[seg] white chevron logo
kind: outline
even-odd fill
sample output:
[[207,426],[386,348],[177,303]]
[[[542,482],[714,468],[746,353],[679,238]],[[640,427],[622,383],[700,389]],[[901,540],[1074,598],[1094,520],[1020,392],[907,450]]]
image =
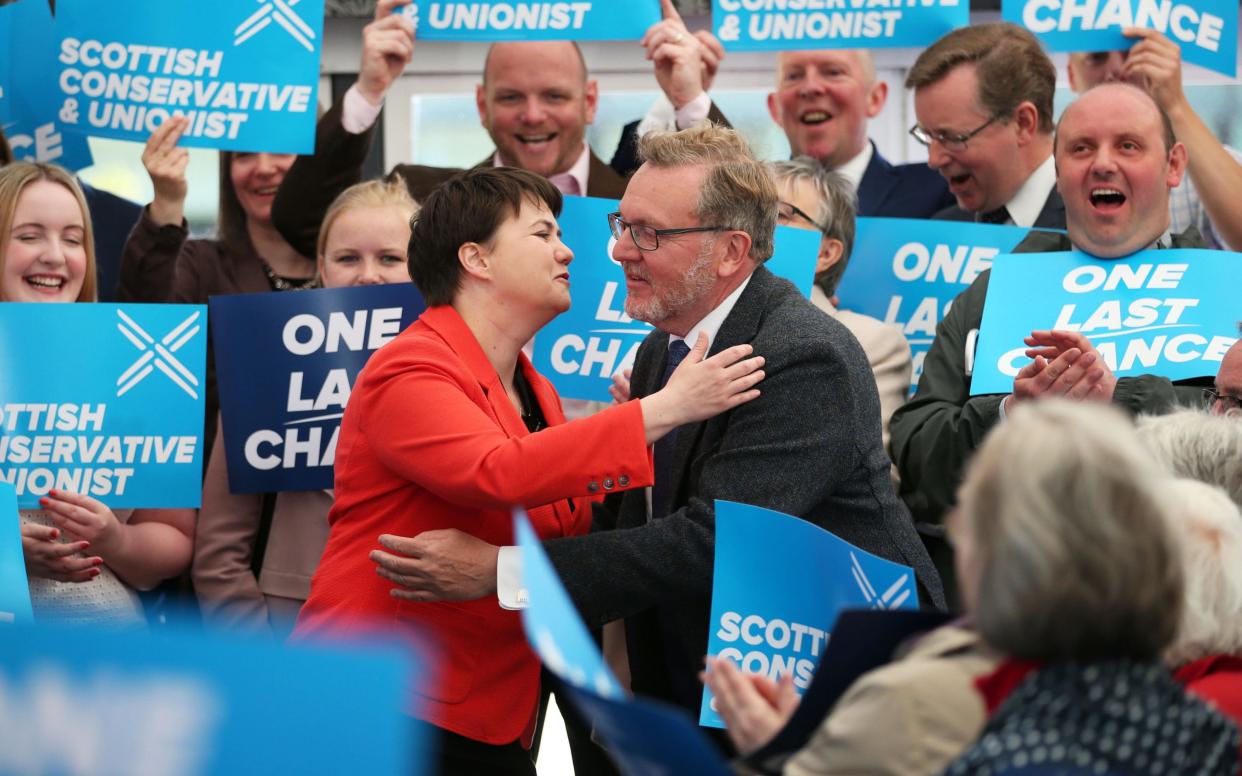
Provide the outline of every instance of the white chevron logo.
[[260,0],[261,7],[238,26],[235,30],[234,46],[239,46],[270,25],[273,21],[282,28],[296,41],[308,51],[313,52],[315,35],[313,30],[299,16],[292,8],[301,0]]
[[864,597],[873,609],[896,609],[909,598],[911,592],[907,587],[910,577],[904,573],[881,595],[877,594],[876,590],[867,576],[854,552],[850,551],[850,557],[853,576]]

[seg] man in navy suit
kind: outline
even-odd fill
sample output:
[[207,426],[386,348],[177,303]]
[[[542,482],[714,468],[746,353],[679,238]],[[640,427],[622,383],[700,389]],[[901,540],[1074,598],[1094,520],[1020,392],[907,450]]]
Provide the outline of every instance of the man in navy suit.
[[946,180],[957,204],[934,215],[937,219],[963,220],[1051,229],[1065,229],[1065,208],[1055,187],[1056,173],[1053,158],[1053,97],[1057,77],[1051,62],[1032,33],[1009,23],[992,23],[953,30],[920,54],[907,76],[906,87],[913,90],[917,121],[910,133],[929,148],[928,165]]
[[927,218],[954,203],[944,181],[924,164],[893,165],[883,158],[867,136],[867,123],[883,109],[887,96],[887,83],[877,79],[873,59],[868,51],[811,50],[782,52],[778,58],[777,89],[768,95],[768,109],[774,121],[784,129],[793,156],[808,155],[844,176],[857,191],[859,216]]

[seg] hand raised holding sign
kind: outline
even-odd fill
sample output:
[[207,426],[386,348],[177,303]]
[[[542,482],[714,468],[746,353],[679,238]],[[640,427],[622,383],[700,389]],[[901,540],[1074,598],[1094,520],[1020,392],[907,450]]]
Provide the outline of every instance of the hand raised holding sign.
[[649,28],[640,42],[646,50],[646,58],[654,63],[657,82],[675,108],[681,108],[709,89],[724,53],[723,48],[717,39],[709,32],[690,33],[670,0],[661,0],[662,20]]
[[364,27],[362,53],[357,84],[360,94],[373,105],[380,105],[383,101],[387,91],[411,61],[414,49],[415,29],[413,22],[402,14],[393,11],[408,4],[411,0],[378,0],[374,20]]
[[181,226],[184,214],[184,205],[188,191],[186,174],[189,158],[188,150],[177,145],[189,123],[188,119],[182,116],[172,116],[155,129],[146,143],[142,156],[142,162],[152,180],[154,195],[149,210],[150,219],[158,225]]

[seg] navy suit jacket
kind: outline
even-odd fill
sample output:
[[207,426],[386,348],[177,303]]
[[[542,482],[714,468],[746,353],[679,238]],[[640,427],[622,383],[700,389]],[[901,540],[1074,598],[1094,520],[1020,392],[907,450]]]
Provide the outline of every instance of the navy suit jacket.
[[858,204],[857,215],[866,217],[929,218],[955,203],[943,177],[924,163],[893,165],[882,156],[872,143],[872,157],[860,182],[857,194]]

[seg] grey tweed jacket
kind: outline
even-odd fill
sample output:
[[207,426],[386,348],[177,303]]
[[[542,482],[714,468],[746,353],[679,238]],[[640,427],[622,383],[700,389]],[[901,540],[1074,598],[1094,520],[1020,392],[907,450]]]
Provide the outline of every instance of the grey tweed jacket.
[[[650,522],[643,490],[612,495],[596,509],[590,535],[547,541],[544,548],[590,627],[625,618],[633,691],[677,703],[697,714],[697,678],[707,646],[714,551],[713,499],[726,499],[781,511],[807,520],[874,554],[914,567],[924,605],[944,606],[940,580],[889,477],[890,463],[881,443],[880,409],[875,383],[862,348],[845,327],[817,309],[789,283],[759,266],[717,334],[711,353],[746,342],[767,360],[760,398],[711,419],[679,429],[673,465],[675,485],[670,516]],[[637,353],[631,383],[634,398],[655,390],[666,362],[668,334],[657,331],[648,336]]]

